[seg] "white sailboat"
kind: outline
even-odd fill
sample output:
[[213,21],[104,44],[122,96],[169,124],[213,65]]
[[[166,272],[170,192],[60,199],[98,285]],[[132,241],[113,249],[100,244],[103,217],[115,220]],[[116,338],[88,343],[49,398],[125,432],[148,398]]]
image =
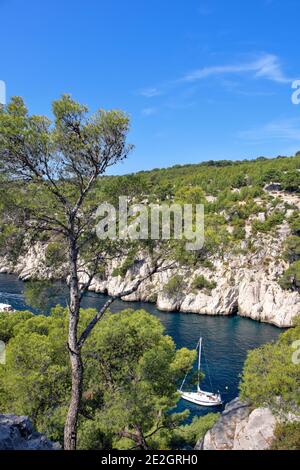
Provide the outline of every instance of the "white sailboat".
[[203,406],[217,406],[223,404],[222,399],[220,394],[218,393],[209,392],[201,390],[200,385],[200,373],[201,365],[202,343],[202,338],[200,338],[197,346],[198,348],[198,375],[197,392],[185,392],[182,390],[186,379],[187,375],[185,377],[183,381],[179,390],[178,390],[180,394],[182,399],[186,400],[195,404]]

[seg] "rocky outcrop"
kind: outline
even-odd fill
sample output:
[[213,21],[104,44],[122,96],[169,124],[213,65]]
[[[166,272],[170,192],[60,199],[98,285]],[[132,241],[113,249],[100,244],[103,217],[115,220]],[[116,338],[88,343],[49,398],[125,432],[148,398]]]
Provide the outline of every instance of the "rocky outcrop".
[[54,271],[52,268],[47,266],[45,253],[46,251],[47,244],[38,241],[35,245],[31,246],[26,249],[22,250],[23,252],[19,257],[15,263],[4,257],[0,258],[0,273],[15,273],[24,281],[32,279],[40,279],[44,280],[49,279],[61,279],[65,277],[66,273],[66,267],[62,266]]
[[[156,303],[157,308],[164,311],[177,311],[213,315],[230,315],[234,313],[260,321],[271,323],[280,327],[288,327],[292,325],[294,316],[300,315],[300,294],[296,292],[283,291],[277,281],[287,267],[286,261],[278,259],[283,238],[282,234],[287,227],[282,227],[276,240],[270,237],[260,241],[257,245],[257,250],[255,254],[249,253],[245,248],[243,253],[225,255],[222,260],[216,257],[211,259],[212,268],[200,267],[194,271],[185,270],[178,266],[169,270],[154,274],[151,278],[141,284],[138,290],[122,300],[152,302]],[[120,265],[120,260],[112,260],[103,276],[95,278],[90,287],[91,291],[112,295],[118,295],[132,286],[137,278],[144,277],[150,269],[151,260],[141,252],[135,263],[127,272],[124,278],[120,276],[114,276],[114,269]],[[40,243],[28,250],[28,254],[21,257],[17,264],[13,266],[5,259],[0,259],[0,272],[14,272],[24,280],[35,278],[46,279],[58,277],[58,273],[54,273],[48,268],[43,268],[45,246]],[[196,290],[192,288],[192,280],[200,274],[207,279],[215,282],[216,287],[210,291],[204,289]],[[175,275],[182,276],[183,281],[180,291],[173,294],[167,293],[164,288],[170,278]],[[59,275],[64,276],[66,271],[62,265]]]
[[274,433],[276,425],[276,420],[269,408],[258,408],[253,410],[246,404],[237,398],[227,404],[223,413],[213,428],[206,433],[203,439],[198,442],[195,449],[200,450],[265,450],[269,449],[274,438]]
[[[222,260],[217,256],[209,258],[212,264],[210,268],[202,267],[192,270],[183,268],[178,266],[172,269],[155,274],[148,280],[142,284],[138,290],[123,300],[136,301],[154,301],[159,310],[188,312],[212,315],[230,315],[234,313],[260,321],[271,323],[280,327],[288,327],[292,325],[294,317],[300,314],[300,294],[296,292],[285,291],[278,285],[278,280],[287,268],[288,264],[279,256],[283,249],[282,245],[289,233],[288,224],[282,224],[277,231],[276,238],[267,234],[255,242],[255,251],[249,249],[249,243],[253,243],[252,238],[242,241],[238,253],[225,253]],[[150,268],[152,262],[146,255],[140,254],[139,259],[128,271],[125,277],[113,276],[114,271],[120,262],[115,260],[111,262],[104,277],[95,279],[91,286],[91,290],[112,295],[118,294],[132,286],[136,278],[144,277]],[[197,276],[201,276],[217,285],[213,290],[204,289],[198,290],[192,287],[193,281]],[[181,276],[182,280],[181,288],[170,294],[164,287],[173,275]]]
[[61,448],[60,443],[54,443],[47,439],[47,437],[35,431],[31,422],[27,417],[10,414],[8,415],[0,415],[0,450],[60,450]]
[[[193,270],[176,266],[171,269],[155,274],[142,283],[138,290],[122,300],[154,302],[159,310],[188,312],[211,315],[230,315],[234,313],[256,320],[273,324],[279,327],[290,327],[294,318],[300,314],[300,293],[283,290],[277,282],[288,267],[288,263],[282,259],[283,245],[290,232],[287,220],[278,226],[275,234],[260,234],[254,238],[252,233],[251,224],[252,219],[264,220],[264,213],[259,213],[250,217],[246,225],[246,238],[239,243],[234,251],[210,257],[211,267],[199,267]],[[94,279],[90,287],[91,291],[111,295],[118,295],[134,285],[135,279],[145,277],[151,266],[151,259],[144,253],[139,253],[133,265],[127,272],[125,277],[115,276],[116,268],[122,264],[122,260],[112,260],[102,275]],[[19,275],[21,279],[26,280],[31,278],[46,279],[66,277],[66,269],[63,265],[55,272],[44,264],[46,244],[39,242],[18,259],[17,264],[13,265],[5,258],[0,259],[0,272],[13,272]],[[282,202],[281,210],[285,211],[288,219],[290,209],[285,209],[284,202],[300,208],[300,199],[296,196],[281,194]],[[211,290],[193,288],[193,281],[198,275],[217,285]],[[164,288],[174,274],[182,277],[182,286],[173,293],[169,292]]]

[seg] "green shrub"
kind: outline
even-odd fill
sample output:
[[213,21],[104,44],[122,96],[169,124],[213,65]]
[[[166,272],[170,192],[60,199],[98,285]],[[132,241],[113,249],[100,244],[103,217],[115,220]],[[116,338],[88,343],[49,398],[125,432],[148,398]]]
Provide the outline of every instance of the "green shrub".
[[[177,384],[188,371],[192,370],[197,352],[183,348],[178,350],[171,337],[164,335],[164,328],[158,319],[143,310],[135,311],[128,309],[114,315],[106,314],[101,323],[101,328],[95,328],[92,337],[88,338],[83,354],[84,368],[84,390],[80,418],[78,425],[78,449],[124,448],[124,443],[119,443],[122,432],[131,432],[132,436],[139,425],[151,448],[151,438],[156,436],[156,429],[169,433],[182,424],[189,414],[187,410],[180,413],[173,413],[178,401]],[[62,442],[64,423],[70,396],[70,369],[66,341],[68,326],[68,310],[58,306],[48,316],[34,315],[27,312],[12,314],[0,314],[0,339],[6,340],[6,364],[0,366],[0,413],[13,413],[30,416],[36,429],[54,440]],[[80,329],[84,328],[96,314],[96,309],[81,310]],[[133,440],[128,440],[126,449],[138,444]]]
[[256,220],[253,222],[252,226],[254,233],[258,232],[262,232],[264,233],[269,232],[277,226],[281,224],[284,220],[285,217],[283,213],[279,211],[275,211],[263,222]]
[[26,311],[21,312],[17,311],[11,314],[4,312],[0,312],[0,340],[6,343],[14,336],[14,328],[21,322],[33,317],[33,313]]
[[283,275],[279,281],[279,284],[283,289],[288,290],[290,289],[295,290],[299,290],[300,288],[300,260],[298,260],[291,265]]
[[231,187],[234,188],[241,188],[247,185],[246,175],[244,173],[240,173],[233,177],[232,181],[231,182]]
[[134,254],[129,254],[120,267],[114,269],[112,273],[113,278],[114,277],[121,276],[122,278],[125,277],[126,274],[129,269],[134,265],[135,259],[135,258]]
[[203,275],[199,275],[193,279],[192,286],[193,289],[199,289],[197,290],[206,289],[210,291],[213,290],[216,286],[217,285],[216,282],[207,280]]
[[207,415],[199,417],[194,417],[191,423],[180,427],[175,430],[174,431],[171,436],[170,444],[169,444],[171,448],[183,448],[190,447],[194,448],[198,440],[203,438],[207,431],[211,429],[220,417],[220,413],[208,413]]
[[293,192],[300,192],[300,172],[297,170],[291,170],[286,173],[283,177],[282,186],[285,190]]
[[184,284],[183,277],[179,275],[174,275],[165,285],[163,288],[163,290],[166,294],[171,295],[175,295],[182,291],[184,286]]
[[0,224],[0,254],[7,257],[9,261],[13,262],[13,263],[17,262],[18,258],[22,253],[22,250],[24,250],[24,231],[10,223]]
[[286,239],[285,246],[284,257],[290,262],[294,262],[300,259],[300,237],[296,236],[292,236]]
[[58,242],[54,241],[56,242],[50,242],[47,246],[45,252],[45,262],[46,266],[51,267],[60,267],[66,260],[66,251],[63,246],[62,242]]
[[214,264],[208,259],[206,258],[199,260],[200,265],[209,269],[213,271],[215,270]]
[[244,240],[246,235],[246,231],[244,227],[236,226],[235,226],[233,230],[232,235],[234,239],[235,240],[239,241],[240,240]]
[[291,230],[292,234],[296,236],[300,236],[300,216],[298,213],[294,213],[290,219],[289,218],[289,223]]
[[300,334],[300,326],[297,326],[280,335],[276,343],[266,345],[248,352],[247,358],[244,365],[240,387],[240,397],[255,407],[270,407],[274,413],[283,413],[294,412],[296,408],[300,406],[299,382],[300,372],[300,364],[292,361],[292,356],[295,349],[292,347],[295,340],[299,340]]
[[277,424],[275,431],[275,439],[272,444],[271,450],[300,450],[300,422],[291,422],[289,423],[281,423]]

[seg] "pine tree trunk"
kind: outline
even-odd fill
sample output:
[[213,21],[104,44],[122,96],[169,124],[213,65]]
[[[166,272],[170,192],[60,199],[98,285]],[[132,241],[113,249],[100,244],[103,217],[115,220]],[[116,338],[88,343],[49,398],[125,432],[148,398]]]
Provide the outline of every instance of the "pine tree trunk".
[[70,242],[69,256],[70,264],[70,281],[69,290],[70,294],[69,313],[69,321],[68,344],[71,367],[71,373],[72,383],[71,396],[64,431],[64,450],[76,450],[77,436],[77,425],[82,393],[83,375],[83,368],[81,354],[81,348],[78,347],[78,327],[80,303],[79,296],[79,286],[77,268],[77,251],[76,242],[72,240]]
[[81,356],[80,357],[80,352],[75,354],[70,352],[70,357],[72,373],[72,382],[71,399],[69,405],[67,417],[65,424],[64,433],[64,450],[76,450],[77,438],[77,428],[78,416],[80,407],[82,391],[83,371]]
[[136,437],[137,435],[136,441],[138,446],[140,450],[149,450],[149,447],[139,426],[136,426]]

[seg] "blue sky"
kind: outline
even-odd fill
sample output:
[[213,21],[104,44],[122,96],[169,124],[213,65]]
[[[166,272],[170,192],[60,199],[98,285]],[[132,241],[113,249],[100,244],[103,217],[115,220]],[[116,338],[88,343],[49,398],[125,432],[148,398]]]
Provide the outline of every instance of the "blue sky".
[[8,95],[22,95],[33,113],[49,114],[51,101],[67,91],[76,99],[88,105],[92,111],[98,108],[121,108],[130,114],[132,125],[130,140],[137,147],[126,162],[114,169],[117,174],[183,163],[192,163],[212,159],[240,159],[266,155],[291,154],[300,149],[300,107],[291,103],[291,81],[300,78],[299,37],[300,2],[296,0],[213,0],[209,1],[195,0],[48,0],[0,0],[0,40],[1,48],[0,79],[5,81]]

